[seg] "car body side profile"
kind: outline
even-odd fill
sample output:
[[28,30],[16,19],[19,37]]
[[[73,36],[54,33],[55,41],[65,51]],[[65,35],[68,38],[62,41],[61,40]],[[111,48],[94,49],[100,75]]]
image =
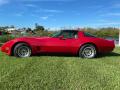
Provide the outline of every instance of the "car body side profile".
[[52,35],[54,36],[50,37],[25,37],[17,38],[13,40],[7,42],[1,47],[1,51],[11,56],[12,55],[16,56],[17,57],[28,57],[32,55],[34,55],[40,53],[60,53],[65,54],[78,55],[83,58],[92,58],[96,57],[98,53],[107,53],[111,52],[115,48],[114,41],[107,40],[100,38],[98,38],[85,32],[77,30],[62,30],[58,32]]

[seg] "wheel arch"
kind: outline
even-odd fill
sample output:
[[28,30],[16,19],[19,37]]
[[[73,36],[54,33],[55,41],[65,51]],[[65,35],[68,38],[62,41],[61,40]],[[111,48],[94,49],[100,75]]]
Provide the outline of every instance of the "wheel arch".
[[23,43],[29,46],[31,49],[32,51],[31,45],[28,43],[23,41],[19,41],[19,42],[14,43],[11,49],[11,56],[15,55],[14,54],[14,49],[17,44]]
[[79,49],[80,51],[81,47],[87,44],[91,44],[91,45],[95,46],[97,53],[99,52],[98,46],[94,43],[92,42],[89,42],[81,44],[78,50],[77,54],[79,54]]

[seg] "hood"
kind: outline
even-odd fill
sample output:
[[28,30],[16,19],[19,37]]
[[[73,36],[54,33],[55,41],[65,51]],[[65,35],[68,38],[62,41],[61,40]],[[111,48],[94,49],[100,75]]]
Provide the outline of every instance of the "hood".
[[45,37],[47,36],[43,37],[24,37],[16,38],[17,40],[20,39],[20,40],[27,39],[49,39],[51,37]]

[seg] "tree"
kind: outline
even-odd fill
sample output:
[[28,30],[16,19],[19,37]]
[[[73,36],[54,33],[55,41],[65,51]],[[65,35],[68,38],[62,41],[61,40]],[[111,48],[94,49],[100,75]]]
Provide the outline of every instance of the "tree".
[[35,31],[44,31],[46,29],[44,27],[36,23],[35,26]]
[[27,28],[26,31],[27,32],[32,32],[32,29],[31,28]]

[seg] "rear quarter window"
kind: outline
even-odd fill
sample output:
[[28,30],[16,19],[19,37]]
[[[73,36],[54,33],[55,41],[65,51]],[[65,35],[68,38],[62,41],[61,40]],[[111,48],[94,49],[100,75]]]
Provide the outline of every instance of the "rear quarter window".
[[84,32],[84,35],[87,37],[97,37],[89,33]]

